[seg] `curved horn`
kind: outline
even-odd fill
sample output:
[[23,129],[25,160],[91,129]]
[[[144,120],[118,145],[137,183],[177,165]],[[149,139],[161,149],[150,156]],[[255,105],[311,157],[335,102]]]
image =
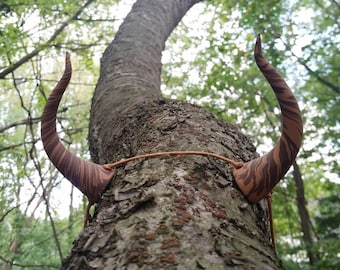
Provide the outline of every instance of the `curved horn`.
[[58,107],[64,92],[70,80],[72,73],[72,68],[69,53],[67,53],[64,74],[52,92],[48,99],[43,112],[41,122],[41,136],[45,151],[51,161],[60,172],[88,198],[90,204],[98,202],[102,193],[112,178],[114,174],[112,171],[105,169],[100,165],[80,159],[65,148],[58,137],[56,129],[56,118]]
[[303,128],[301,114],[296,100],[291,90],[284,80],[270,64],[266,60],[262,55],[261,46],[261,38],[258,34],[254,52],[256,62],[259,68],[271,86],[274,91],[280,106],[282,115],[282,132],[280,137],[274,148],[263,156],[245,163],[242,167],[233,169],[233,174],[237,184],[241,191],[251,203],[255,203],[267,196],[271,192],[274,187],[286,173],[294,161],[296,157],[302,142]]

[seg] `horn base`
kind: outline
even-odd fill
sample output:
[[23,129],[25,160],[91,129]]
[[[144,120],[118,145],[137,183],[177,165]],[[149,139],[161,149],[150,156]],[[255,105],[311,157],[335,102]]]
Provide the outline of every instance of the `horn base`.
[[268,175],[266,176],[266,171],[257,171],[255,175],[254,169],[261,158],[259,158],[243,164],[242,168],[233,168],[232,173],[234,177],[236,183],[238,187],[242,193],[250,203],[256,203],[266,197],[272,190],[275,185],[271,180],[273,179],[268,179]]

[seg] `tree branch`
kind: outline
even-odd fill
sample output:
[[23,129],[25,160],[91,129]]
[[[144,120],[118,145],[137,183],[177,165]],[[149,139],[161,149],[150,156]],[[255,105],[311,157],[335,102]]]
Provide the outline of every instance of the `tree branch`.
[[314,71],[308,66],[306,62],[295,54],[294,53],[289,45],[290,44],[285,43],[281,38],[281,40],[285,46],[286,50],[288,51],[295,57],[299,64],[300,64],[307,70],[308,74],[309,74],[314,77],[322,84],[326,86],[338,94],[340,94],[340,87],[333,84],[319,75],[316,71]]
[[76,19],[84,10],[88,5],[95,1],[96,0],[88,0],[74,15],[63,23],[54,33],[48,40],[44,45],[41,45],[35,48],[33,51],[26,55],[15,63],[9,67],[0,72],[0,79],[4,79],[6,75],[7,75],[12,72],[38,54],[38,53],[46,48],[50,48],[47,46],[50,45],[59,35],[70,23],[72,21]]
[[35,268],[33,269],[42,268],[46,268],[46,267],[50,268],[54,268],[58,269],[59,267],[56,265],[51,265],[53,264],[48,265],[44,264],[22,264],[14,262],[11,260],[7,259],[4,257],[0,255],[0,260],[1,260],[7,264],[11,266],[16,266],[26,268]]
[[17,121],[5,126],[1,127],[0,128],[0,133],[2,133],[11,128],[14,127],[22,125],[33,124],[39,123],[41,119],[41,117],[37,117],[31,118],[28,117],[25,119]]
[[302,59],[297,56],[292,52],[291,52],[292,54],[297,60],[307,71],[310,75],[314,77],[322,84],[323,84],[338,94],[340,94],[340,87],[337,86],[328,81],[322,77],[315,71],[312,70]]

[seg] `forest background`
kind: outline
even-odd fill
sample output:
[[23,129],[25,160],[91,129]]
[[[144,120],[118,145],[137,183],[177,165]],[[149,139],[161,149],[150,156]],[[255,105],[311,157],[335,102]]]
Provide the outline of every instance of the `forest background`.
[[[284,75],[295,94],[302,110],[305,130],[304,144],[292,169],[273,191],[273,211],[278,253],[286,269],[333,269],[340,264],[340,199],[340,86],[340,2],[333,0],[308,0],[228,1],[208,0],[193,7],[171,35],[163,54],[162,91],[166,97],[184,100],[204,106],[229,123],[233,123],[252,137],[260,155],[272,147],[280,133],[279,111],[274,95],[254,63],[253,50],[256,33],[262,33],[266,58]],[[11,265],[11,269],[58,269],[63,258],[67,256],[73,240],[81,229],[86,200],[53,167],[44,153],[40,139],[40,117],[47,98],[63,71],[65,51],[70,51],[74,69],[72,80],[60,107],[58,127],[59,135],[72,152],[88,160],[87,138],[89,111],[93,91],[98,78],[100,57],[134,1],[129,0],[113,1],[103,0],[69,1],[54,0],[52,4],[42,0],[4,0],[0,4],[0,194],[0,267]]]

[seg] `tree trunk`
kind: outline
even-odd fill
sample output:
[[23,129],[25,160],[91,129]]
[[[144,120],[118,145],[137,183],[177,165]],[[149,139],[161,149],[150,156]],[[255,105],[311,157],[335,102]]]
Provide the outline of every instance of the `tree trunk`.
[[312,235],[312,227],[309,215],[307,208],[307,203],[305,197],[304,186],[299,166],[295,161],[293,164],[294,171],[293,169],[293,176],[296,187],[296,198],[298,211],[300,218],[301,231],[303,236],[303,240],[305,245],[310,265],[316,265],[319,259],[319,257],[315,248],[314,241]]
[[[99,79],[92,102],[90,122],[89,141],[92,160],[98,163],[102,163],[133,155],[136,150],[118,148],[114,137],[121,132],[121,126],[117,125],[118,117],[122,114],[126,114],[129,107],[140,102],[146,102],[150,99],[161,98],[160,84],[161,68],[161,56],[167,39],[173,29],[185,14],[188,9],[201,0],[179,0],[163,1],[144,0],[136,2],[120,27],[113,41],[106,50],[101,60],[101,70]],[[109,153],[107,148],[111,149]]]
[[[228,164],[216,159],[199,156],[166,156],[158,158],[130,162],[116,169],[114,178],[97,205],[91,222],[75,241],[70,256],[64,261],[63,269],[230,269],[283,269],[271,245],[266,203],[248,204],[236,186]],[[257,156],[254,145],[235,126],[227,124],[202,108],[182,102],[162,99],[160,89],[161,52],[168,36],[188,9],[198,1],[191,0],[143,0],[136,3],[120,28],[114,40],[105,52],[102,61],[101,74],[92,102],[89,139],[92,158],[96,163],[106,163],[140,154],[176,150],[197,150],[216,153],[238,161],[247,161]]]

